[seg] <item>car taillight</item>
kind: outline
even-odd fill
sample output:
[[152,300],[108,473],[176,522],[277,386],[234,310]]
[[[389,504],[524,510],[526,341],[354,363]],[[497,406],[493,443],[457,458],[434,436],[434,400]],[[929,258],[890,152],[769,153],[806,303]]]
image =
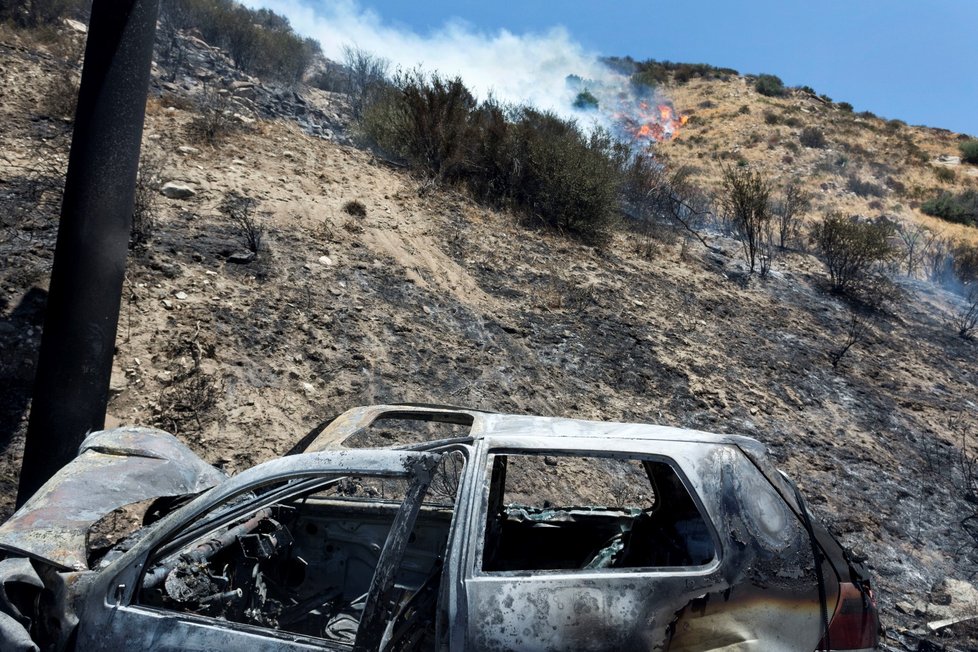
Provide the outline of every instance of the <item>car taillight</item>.
[[841,582],[840,587],[840,598],[829,625],[828,635],[819,645],[818,650],[847,651],[869,651],[874,650],[878,642],[879,619],[875,599],[869,588],[864,592],[850,582]]

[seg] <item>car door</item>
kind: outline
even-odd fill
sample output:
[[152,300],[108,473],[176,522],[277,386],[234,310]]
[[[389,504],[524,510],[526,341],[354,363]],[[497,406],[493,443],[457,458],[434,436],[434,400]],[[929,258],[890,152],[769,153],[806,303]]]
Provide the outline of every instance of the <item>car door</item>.
[[781,651],[815,649],[821,634],[818,598],[810,548],[803,527],[760,474],[734,446],[674,441],[611,441],[594,438],[485,438],[474,460],[485,471],[477,509],[469,524],[462,599],[458,600],[453,648],[544,650],[681,650],[722,649]]
[[[439,454],[360,450],[311,453],[275,460],[240,474],[167,517],[152,533],[99,574],[80,615],[76,648],[88,650],[146,649],[151,650],[376,650],[398,608],[423,586],[424,564],[436,564],[435,554],[413,551],[410,569],[401,564]],[[428,547],[437,550],[439,539]]]

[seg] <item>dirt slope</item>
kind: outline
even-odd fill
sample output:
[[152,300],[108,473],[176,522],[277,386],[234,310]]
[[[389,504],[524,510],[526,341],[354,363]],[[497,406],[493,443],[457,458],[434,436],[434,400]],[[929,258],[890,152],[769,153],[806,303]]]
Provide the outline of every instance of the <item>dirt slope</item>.
[[[921,281],[903,279],[909,299],[873,323],[869,335],[833,368],[829,356],[844,341],[849,312],[839,300],[823,292],[824,270],[812,256],[794,252],[778,260],[769,279],[744,276],[737,243],[708,233],[714,252],[689,239],[660,244],[653,258],[638,254],[635,238],[623,231],[601,250],[520,225],[513,216],[485,209],[449,189],[430,189],[407,173],[355,148],[309,136],[292,121],[260,120],[214,147],[195,142],[186,130],[196,112],[176,93],[159,88],[148,108],[143,152],[163,160],[163,180],[185,183],[198,193],[187,200],[162,199],[151,245],[131,257],[119,330],[110,422],[159,425],[179,435],[209,461],[233,472],[283,453],[324,420],[354,405],[382,402],[435,402],[501,411],[669,424],[750,435],[764,441],[835,532],[868,559],[881,587],[881,605],[893,649],[916,649],[915,630],[935,615],[915,614],[913,603],[935,601],[933,588],[946,577],[969,581],[974,567],[974,542],[958,523],[976,508],[966,500],[966,447],[974,447],[975,343],[958,338],[945,322],[959,299]],[[56,230],[57,180],[66,159],[69,125],[38,110],[38,96],[59,68],[45,52],[6,44],[0,48],[0,147],[5,154],[0,167],[0,289],[4,438],[0,495],[4,515],[12,505],[46,283]],[[231,190],[258,199],[267,246],[253,263],[235,264],[227,259],[242,248],[236,229],[216,209]],[[741,81],[710,92],[751,94]],[[681,139],[662,148],[675,160],[686,146]],[[773,166],[776,155],[763,148],[745,148]],[[712,116],[725,137],[740,127]],[[354,217],[343,208],[355,199],[367,212]],[[696,82],[675,91],[678,105],[696,88]],[[325,109],[341,99],[312,95]]]

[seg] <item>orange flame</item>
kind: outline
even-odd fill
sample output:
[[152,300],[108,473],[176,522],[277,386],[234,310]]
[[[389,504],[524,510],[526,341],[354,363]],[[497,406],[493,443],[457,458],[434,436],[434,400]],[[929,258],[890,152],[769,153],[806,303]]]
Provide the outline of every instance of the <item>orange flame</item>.
[[688,116],[680,114],[668,103],[658,105],[653,107],[644,101],[639,101],[635,107],[631,109],[623,106],[621,111],[614,116],[625,132],[631,135],[633,139],[660,142],[664,142],[674,140],[688,121]]

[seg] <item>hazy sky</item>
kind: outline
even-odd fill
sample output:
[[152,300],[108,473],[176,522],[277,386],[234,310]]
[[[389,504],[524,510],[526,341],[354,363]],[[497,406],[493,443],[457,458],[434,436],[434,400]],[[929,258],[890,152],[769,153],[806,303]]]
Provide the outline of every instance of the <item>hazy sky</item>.
[[571,71],[586,76],[593,61],[601,55],[629,55],[635,58],[707,63],[748,73],[773,73],[790,85],[808,85],[838,101],[849,101],[857,111],[870,110],[881,116],[978,135],[978,0],[822,0],[812,3],[789,0],[617,1],[545,0],[498,1],[446,0],[407,2],[400,0],[246,0],[249,6],[266,6],[289,16],[298,32],[319,38],[328,56],[338,54],[343,43],[353,42],[406,66],[419,62],[451,74],[458,73],[480,91],[492,90],[507,99],[543,102],[555,83]]

